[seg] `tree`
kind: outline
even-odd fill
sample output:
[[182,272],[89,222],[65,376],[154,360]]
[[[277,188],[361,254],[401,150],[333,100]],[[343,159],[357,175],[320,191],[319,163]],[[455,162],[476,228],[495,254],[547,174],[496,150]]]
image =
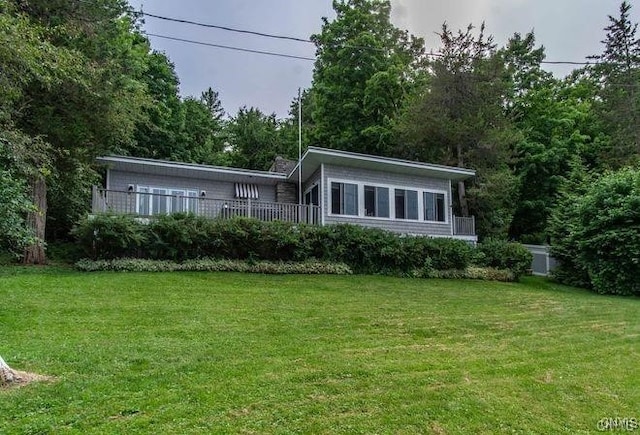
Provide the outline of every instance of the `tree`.
[[556,203],[559,187],[571,169],[571,162],[581,162],[594,138],[595,133],[592,126],[596,124],[592,108],[594,94],[588,94],[586,99],[581,89],[585,85],[579,80],[558,81],[540,67],[545,56],[543,47],[535,47],[535,38],[532,32],[523,37],[517,33],[510,39],[506,47],[500,51],[505,61],[510,87],[506,108],[508,116],[520,133],[519,139],[514,145],[514,172],[518,179],[520,188],[516,195],[516,209],[509,231],[511,237],[526,243],[546,243],[548,239],[548,223],[551,212]]
[[630,3],[623,1],[620,6],[619,17],[609,16],[610,25],[605,28],[606,34],[605,38],[602,42],[605,46],[603,54],[591,56],[599,62],[591,68],[592,74],[599,80],[600,86],[598,111],[612,139],[609,146],[604,150],[602,158],[606,165],[614,168],[626,165],[632,160],[640,160],[640,92],[638,88],[640,84],[640,40],[637,36],[637,23],[632,23],[629,16],[631,7]]
[[275,114],[267,115],[263,113],[258,109],[253,107],[249,108],[241,107],[236,116],[231,119],[226,128],[232,149],[231,162],[233,166],[250,169],[267,170],[272,163],[276,156],[280,154],[282,149],[278,132],[278,123]]
[[[46,143],[45,153],[37,158],[42,162],[50,161],[51,176],[45,171],[34,171],[29,179],[33,194],[33,203],[38,205],[38,211],[28,220],[38,232],[38,240],[43,241],[46,222],[48,232],[65,234],[75,220],[87,210],[89,186],[98,175],[91,168],[95,156],[117,148],[130,141],[145,98],[145,88],[137,79],[141,74],[144,58],[149,50],[148,41],[136,32],[135,21],[124,2],[117,0],[98,0],[91,2],[34,0],[27,2],[13,0],[0,3],[0,25],[8,32],[1,32],[2,46],[11,50],[0,50],[3,67],[2,82],[11,92],[0,104],[5,126],[26,137]],[[34,252],[26,251],[25,260],[31,262],[45,262],[43,244],[33,246]]]
[[391,6],[389,0],[336,0],[332,3],[337,16],[333,21],[323,18],[322,33],[311,36],[317,47],[312,89],[314,104],[312,116],[314,127],[312,142],[318,145],[351,151],[381,155],[387,155],[391,152],[393,124],[407,97],[416,86],[418,73],[424,59],[424,42],[393,26],[390,20]]
[[222,103],[219,98],[219,94],[216,90],[215,92],[210,86],[206,91],[202,92],[200,102],[204,104],[210,113],[214,121],[220,123],[225,115],[225,112],[223,108]]
[[503,59],[497,52],[491,36],[485,36],[484,23],[479,30],[479,34],[475,36],[471,25],[464,31],[452,32],[445,23],[440,34],[442,45],[439,56],[430,63],[430,77],[420,96],[414,99],[405,112],[397,130],[402,140],[396,151],[403,158],[477,169],[477,175],[473,188],[468,192],[464,180],[457,184],[458,212],[465,216],[472,213],[480,217],[478,224],[478,234],[485,237],[492,236],[506,237],[515,202],[512,193],[517,182],[511,171],[511,149],[518,136],[505,114],[504,103],[508,90]]
[[186,145],[181,134],[184,129],[185,116],[179,94],[179,81],[173,64],[165,54],[154,51],[147,56],[145,64],[146,68],[140,78],[146,86],[147,92],[151,99],[150,104],[144,106],[144,118],[140,119],[135,128],[134,139],[126,153],[138,157],[183,161],[191,161],[190,151]]

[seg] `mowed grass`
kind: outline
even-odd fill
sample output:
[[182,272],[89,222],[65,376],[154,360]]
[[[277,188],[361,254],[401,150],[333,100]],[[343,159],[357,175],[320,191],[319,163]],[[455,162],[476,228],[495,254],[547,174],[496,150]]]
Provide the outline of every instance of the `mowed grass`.
[[54,382],[34,383],[18,389],[0,390],[0,433],[169,433],[403,433],[597,433],[600,418],[640,418],[640,299],[601,296],[531,278],[515,284],[461,281],[405,279],[373,276],[270,276],[223,273],[35,273],[16,273],[0,275],[0,353],[14,368],[57,377]]

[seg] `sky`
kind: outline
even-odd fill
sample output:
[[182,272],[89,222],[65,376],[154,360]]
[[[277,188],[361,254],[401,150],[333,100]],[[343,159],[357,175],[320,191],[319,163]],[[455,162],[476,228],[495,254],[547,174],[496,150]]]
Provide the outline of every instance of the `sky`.
[[[210,86],[217,91],[227,114],[233,116],[241,106],[256,107],[268,114],[274,113],[279,117],[286,117],[292,100],[296,97],[299,88],[305,89],[311,86],[314,62],[310,60],[286,58],[199,45],[166,39],[156,35],[310,58],[314,58],[315,46],[307,43],[273,39],[166,21],[146,16],[143,29],[149,36],[153,49],[165,52],[174,64],[180,83],[181,96],[198,96]],[[425,39],[427,51],[438,52],[439,40],[437,33],[445,21],[451,29],[461,29],[472,23],[476,27],[485,21],[487,33],[492,35],[500,47],[516,32],[523,34],[534,30],[537,44],[545,46],[548,61],[584,61],[586,56],[600,54],[609,15],[618,16],[619,0],[392,0],[392,20],[395,25]],[[253,31],[308,39],[312,34],[321,32],[322,17],[335,18],[330,0],[129,0],[132,7],[150,14]],[[575,67],[563,65],[548,68],[558,76],[564,76]],[[640,21],[640,6],[631,10],[631,17],[634,22]]]

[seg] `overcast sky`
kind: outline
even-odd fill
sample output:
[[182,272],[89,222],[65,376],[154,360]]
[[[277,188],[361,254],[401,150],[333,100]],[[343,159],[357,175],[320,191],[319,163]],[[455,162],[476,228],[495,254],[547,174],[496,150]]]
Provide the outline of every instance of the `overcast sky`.
[[[427,50],[438,51],[439,40],[436,34],[445,20],[452,29],[465,28],[470,22],[477,26],[483,21],[500,46],[515,32],[525,33],[534,29],[538,44],[545,45],[548,61],[583,61],[585,57],[602,52],[603,28],[608,25],[608,15],[618,16],[620,0],[392,0],[394,24],[425,39]],[[309,88],[312,79],[313,61],[276,57],[197,45],[150,36],[153,48],[166,53],[175,65],[183,96],[197,96],[209,86],[218,91],[225,110],[233,116],[241,106],[256,107],[267,113],[275,113],[280,117],[286,116],[291,102],[299,88]],[[137,10],[163,16],[255,31],[305,38],[320,31],[323,16],[334,18],[330,0],[131,0],[130,4]],[[304,57],[314,57],[315,50],[312,44],[272,39],[177,23],[146,17],[144,29],[147,33],[256,50],[269,51]],[[558,75],[566,74],[572,67],[558,66],[552,70]],[[640,7],[632,8],[632,21],[640,22]]]

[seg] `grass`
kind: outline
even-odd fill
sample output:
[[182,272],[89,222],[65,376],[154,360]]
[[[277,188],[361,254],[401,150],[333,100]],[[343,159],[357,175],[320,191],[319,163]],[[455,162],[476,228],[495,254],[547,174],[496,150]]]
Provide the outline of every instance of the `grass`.
[[601,296],[532,278],[514,284],[471,281],[422,280],[369,276],[269,276],[228,273],[106,273],[82,274],[64,269],[36,271],[14,268],[0,270],[0,353],[14,368],[55,376],[56,382],[31,384],[23,388],[0,391],[0,433],[169,433],[437,433],[596,433],[598,420],[605,417],[640,418],[639,358],[640,308],[639,299]]

